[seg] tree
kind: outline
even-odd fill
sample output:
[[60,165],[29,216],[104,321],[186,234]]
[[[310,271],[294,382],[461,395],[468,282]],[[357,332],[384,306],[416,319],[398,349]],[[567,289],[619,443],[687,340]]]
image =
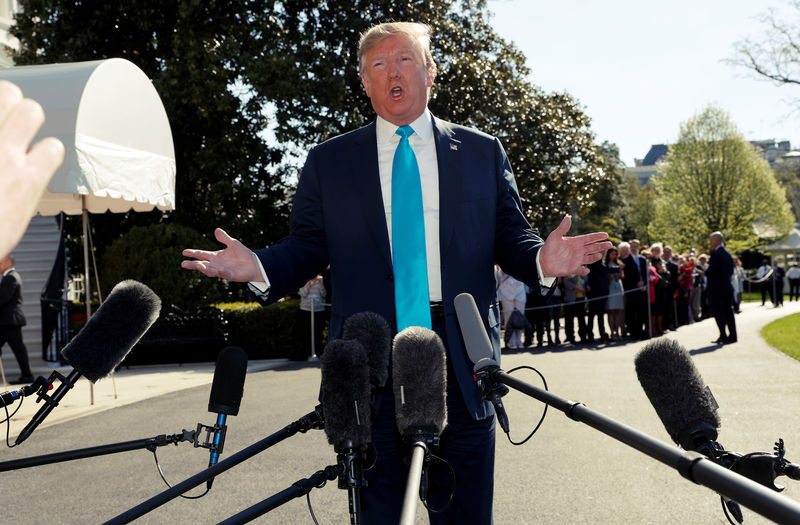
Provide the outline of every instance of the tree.
[[759,21],[765,26],[761,35],[757,37],[748,37],[734,44],[735,57],[727,60],[729,64],[750,70],[756,77],[772,81],[778,85],[800,84],[800,0],[793,0],[788,3],[790,13],[782,13],[771,8],[759,17]]
[[774,166],[774,170],[777,181],[785,190],[796,221],[800,221],[800,166],[794,163],[784,162]]
[[603,163],[602,168],[606,174],[606,178],[602,182],[592,198],[592,206],[574,222],[573,230],[577,233],[587,233],[595,231],[608,231],[611,241],[617,243],[624,239],[632,238],[628,226],[631,208],[630,204],[636,201],[635,196],[639,189],[638,181],[634,177],[633,181],[634,187],[628,184],[630,178],[625,175],[625,166],[619,155],[619,150],[616,144],[605,141],[597,147]]
[[708,233],[720,230],[725,236],[727,245],[733,250],[755,247],[765,232],[771,232],[768,236],[775,237],[788,233],[793,220],[784,190],[778,185],[768,164],[741,135],[727,113],[716,107],[711,106],[682,124],[677,142],[670,149],[656,179],[655,219],[653,225],[653,236],[677,246],[691,245],[706,246]]

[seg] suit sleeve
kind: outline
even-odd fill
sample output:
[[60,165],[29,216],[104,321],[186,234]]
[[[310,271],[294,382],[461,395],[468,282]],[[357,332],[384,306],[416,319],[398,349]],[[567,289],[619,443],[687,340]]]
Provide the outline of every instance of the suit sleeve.
[[495,171],[497,190],[495,241],[495,260],[505,272],[524,282],[533,290],[540,290],[540,276],[537,269],[536,256],[543,243],[542,238],[536,235],[525,217],[513,173],[507,156],[500,142],[495,137]]
[[5,304],[12,299],[16,286],[16,281],[10,273],[0,280],[0,306]]
[[271,247],[253,251],[261,262],[270,283],[270,288],[266,303],[273,303],[287,294],[300,288],[309,280],[321,272],[328,265],[328,258],[323,211],[323,199],[316,162],[315,149],[311,150],[303,168],[298,184],[290,217],[290,235]]

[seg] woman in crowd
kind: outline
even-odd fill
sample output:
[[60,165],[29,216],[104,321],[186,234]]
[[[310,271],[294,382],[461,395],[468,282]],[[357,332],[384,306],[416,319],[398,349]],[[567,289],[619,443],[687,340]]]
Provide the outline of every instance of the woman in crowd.
[[512,349],[518,349],[523,348],[523,328],[511,328],[508,324],[509,319],[513,311],[517,309],[524,318],[526,299],[526,295],[525,284],[509,275],[505,273],[496,265],[497,296],[501,304],[504,330],[508,332],[511,330],[510,334],[504,333],[507,348]]
[[609,325],[611,339],[616,339],[620,337],[624,328],[624,292],[622,284],[623,267],[618,260],[618,252],[617,248],[612,248],[607,251],[604,261],[607,267],[609,283],[609,296],[606,303],[606,309]]

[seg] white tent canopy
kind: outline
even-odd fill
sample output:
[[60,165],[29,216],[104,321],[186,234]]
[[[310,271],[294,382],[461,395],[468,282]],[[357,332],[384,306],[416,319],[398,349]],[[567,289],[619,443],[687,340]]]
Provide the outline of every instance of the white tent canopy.
[[37,211],[43,215],[68,214],[138,211],[149,211],[155,208],[170,210],[175,207],[175,156],[169,122],[161,100],[151,82],[139,68],[127,60],[116,58],[89,62],[14,67],[0,70],[0,77],[18,85],[26,96],[40,102],[45,112],[46,120],[36,139],[54,135],[64,143],[66,150],[65,161],[53,177]]

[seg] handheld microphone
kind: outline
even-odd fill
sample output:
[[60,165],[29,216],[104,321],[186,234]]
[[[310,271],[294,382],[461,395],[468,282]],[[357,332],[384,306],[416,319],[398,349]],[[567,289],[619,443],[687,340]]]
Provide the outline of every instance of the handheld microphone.
[[502,396],[508,393],[508,388],[504,384],[495,382],[491,376],[491,372],[499,369],[499,363],[494,358],[494,352],[473,297],[467,293],[461,293],[455,297],[454,304],[466,350],[470,359],[474,364],[475,379],[480,383],[484,399],[490,401],[494,406],[498,422],[505,433],[509,434],[509,421],[502,402]]
[[[217,463],[222,452],[227,428],[226,423],[228,415],[237,416],[242,398],[248,360],[246,352],[241,347],[226,347],[220,353],[217,359],[208,406],[209,412],[218,413],[216,423],[212,428],[214,437],[211,441],[209,462],[208,466],[211,467]],[[207,482],[207,489],[211,488],[214,478],[210,478]],[[200,446],[196,441],[195,446]]]
[[412,444],[412,452],[400,524],[414,524],[418,494],[427,493],[427,471],[424,466],[429,458],[428,453],[429,447],[438,445],[440,436],[446,424],[447,415],[446,402],[447,383],[446,378],[446,355],[444,346],[438,335],[430,329],[421,327],[407,327],[394,338],[392,357],[392,373],[397,427],[401,435]]
[[366,351],[368,358],[370,383],[377,388],[381,388],[385,385],[388,378],[391,347],[391,330],[386,320],[381,316],[372,312],[361,312],[351,316],[344,322],[342,339],[358,341]]
[[368,357],[363,347],[358,341],[341,339],[329,342],[321,359],[321,370],[322,374],[321,393],[325,421],[324,429],[329,442],[336,452],[339,471],[339,488],[347,489],[351,523],[360,523],[360,488],[366,485],[363,473],[364,454],[371,439],[370,387]]
[[32,384],[15,391],[5,392],[0,395],[0,407],[8,406],[9,405],[18,399],[32,395],[38,392],[40,389],[49,390],[53,388],[51,384],[49,384],[47,379],[42,376],[38,376]]
[[37,402],[44,399],[45,403],[16,438],[15,444],[19,445],[30,435],[55,407],[82,375],[93,383],[109,374],[126,356],[157,318],[160,310],[161,302],[157,295],[148,287],[136,281],[127,280],[119,283],[113,288],[104,302],[82,329],[62,351],[62,356],[74,369],[65,377],[57,372],[53,372],[48,380],[50,384],[56,379],[60,379],[60,384],[52,396],[47,396],[44,392],[40,392]]

